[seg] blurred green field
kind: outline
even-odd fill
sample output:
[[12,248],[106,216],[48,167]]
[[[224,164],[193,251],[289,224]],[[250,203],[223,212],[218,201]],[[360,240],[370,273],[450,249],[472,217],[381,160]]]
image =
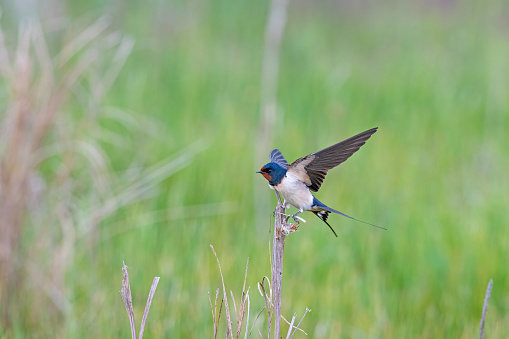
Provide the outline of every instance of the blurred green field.
[[[281,49],[278,103],[277,134],[271,148],[279,148],[290,161],[378,125],[379,131],[349,161],[330,172],[317,197],[328,205],[350,215],[389,228],[386,232],[335,215],[328,219],[340,237],[336,238],[316,216],[303,214],[308,222],[286,240],[283,286],[283,314],[288,318],[312,308],[300,326],[313,338],[476,338],[486,287],[491,278],[494,282],[486,326],[486,338],[500,338],[509,333],[508,225],[509,185],[509,73],[508,6],[504,1],[483,2],[421,1],[408,2],[291,1]],[[133,165],[152,166],[199,140],[206,146],[188,165],[150,190],[145,199],[124,206],[99,224],[94,240],[86,234],[75,241],[62,292],[71,306],[63,313],[32,311],[32,300],[13,308],[14,327],[0,330],[0,338],[108,338],[129,336],[129,323],[120,297],[122,260],[128,265],[136,315],[139,324],[153,276],[161,276],[144,333],[147,338],[212,338],[212,322],[207,293],[221,286],[220,274],[208,244],[213,244],[221,262],[227,288],[240,295],[246,259],[250,258],[247,284],[251,287],[251,322],[265,304],[255,285],[269,273],[269,220],[276,197],[268,187],[259,198],[272,202],[262,216],[255,216],[253,186],[268,184],[254,173],[264,164],[253,162],[259,116],[261,67],[268,2],[240,1],[64,2],[60,4],[71,25],[92,21],[104,13],[110,13],[113,28],[133,38],[136,43],[122,71],[103,101],[99,114],[115,106],[136,122],[130,128],[109,120],[101,120],[101,127],[123,140],[124,146],[97,139],[110,161],[108,167],[113,175]],[[3,33],[16,38],[16,20],[5,15],[12,3],[3,3]],[[77,121],[84,106],[70,103],[69,125]],[[26,247],[38,237],[34,221],[23,239]],[[43,162],[41,172],[48,177],[53,165]],[[257,328],[265,326],[264,314],[257,322]]]

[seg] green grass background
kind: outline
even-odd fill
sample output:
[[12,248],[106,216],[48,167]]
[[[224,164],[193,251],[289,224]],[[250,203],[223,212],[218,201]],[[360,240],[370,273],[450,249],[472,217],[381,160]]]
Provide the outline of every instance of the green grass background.
[[[312,310],[300,326],[313,338],[471,338],[477,336],[485,289],[490,279],[495,280],[487,321],[487,337],[500,338],[509,332],[508,230],[509,180],[509,8],[504,1],[469,1],[359,2],[351,1],[291,2],[281,48],[277,128],[274,144],[290,161],[378,125],[379,130],[359,152],[339,168],[331,171],[317,197],[326,204],[355,217],[387,227],[385,232],[335,215],[329,219],[339,236],[337,239],[314,215],[304,215],[308,222],[286,240],[283,287],[283,314],[289,319],[295,311],[300,317],[307,306]],[[253,185],[268,185],[256,172],[264,163],[253,163],[258,122],[263,38],[268,9],[267,1],[121,1],[64,2],[65,13],[71,18],[95,17],[110,12],[116,29],[135,38],[134,49],[104,104],[129,110],[138,120],[149,119],[158,122],[159,134],[140,137],[116,125],[106,126],[130,141],[123,150],[104,143],[113,171],[127,168],[135,157],[150,166],[202,138],[208,146],[189,166],[158,185],[157,196],[123,208],[99,226],[99,240],[91,249],[86,240],[76,242],[75,255],[66,275],[66,294],[74,310],[59,323],[52,314],[18,315],[15,329],[5,335],[9,337],[52,337],[55,333],[68,338],[129,337],[129,323],[119,294],[123,259],[129,267],[136,316],[139,324],[152,278],[161,276],[144,335],[148,338],[212,338],[212,323],[207,294],[220,286],[220,275],[208,244],[213,244],[221,261],[227,289],[239,296],[247,257],[251,258],[247,283],[251,288],[251,322],[265,303],[255,287],[263,276],[269,276],[269,209],[257,218],[267,222],[255,224]],[[277,201],[269,187],[258,199]],[[214,214],[215,203],[229,203],[231,207]]]

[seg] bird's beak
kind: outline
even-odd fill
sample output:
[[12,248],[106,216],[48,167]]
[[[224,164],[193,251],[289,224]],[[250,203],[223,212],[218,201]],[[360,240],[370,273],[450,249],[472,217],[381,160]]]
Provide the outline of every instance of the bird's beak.
[[262,171],[257,171],[254,173],[262,173]]

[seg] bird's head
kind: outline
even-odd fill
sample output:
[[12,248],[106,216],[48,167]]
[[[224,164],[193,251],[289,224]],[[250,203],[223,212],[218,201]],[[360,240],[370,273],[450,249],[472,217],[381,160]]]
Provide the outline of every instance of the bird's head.
[[265,177],[264,178],[268,180],[271,185],[277,185],[282,179],[286,173],[286,170],[277,164],[273,162],[271,162],[262,167],[259,171],[255,172],[261,174]]

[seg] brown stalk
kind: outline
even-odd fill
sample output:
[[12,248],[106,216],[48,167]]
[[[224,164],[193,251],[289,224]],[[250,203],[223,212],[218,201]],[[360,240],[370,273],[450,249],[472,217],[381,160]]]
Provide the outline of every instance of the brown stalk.
[[[29,265],[21,261],[29,261],[28,255],[19,252],[21,238],[24,230],[24,225],[30,221],[31,213],[27,213],[32,204],[51,200],[37,195],[44,189],[35,190],[34,181],[44,182],[38,172],[41,151],[46,146],[48,137],[62,118],[62,110],[70,94],[92,64],[99,60],[100,52],[92,53],[88,50],[82,55],[77,55],[76,51],[67,55],[74,61],[61,64],[55,63],[46,44],[43,30],[36,20],[20,20],[17,47],[13,50],[6,46],[3,32],[0,28],[0,72],[4,79],[9,102],[0,122],[0,190],[0,289],[0,315],[3,327],[10,328],[10,315],[17,304],[16,297],[21,292],[27,299],[27,294],[21,291],[29,283],[24,277],[26,273],[32,278],[39,274],[37,270],[30,269],[25,273],[21,268],[44,266],[40,263]],[[51,290],[57,290],[53,295],[64,294],[63,280],[75,240],[75,227],[73,217],[69,216],[66,204],[61,204],[57,207],[56,220],[51,225],[61,223],[62,241],[54,245],[55,239],[50,237],[51,232],[42,231],[36,243],[30,246],[31,252],[39,248],[46,249],[51,244],[54,249],[52,257],[43,270],[45,280],[53,282]],[[56,186],[43,192],[57,191],[56,187],[61,187],[62,194],[69,185],[68,181]],[[49,298],[57,308],[62,309],[61,302],[56,302],[57,298]],[[92,39],[88,37],[82,46],[88,48]],[[34,258],[43,257],[35,253]],[[73,312],[68,310],[65,316]],[[42,287],[44,283],[35,286]]]

